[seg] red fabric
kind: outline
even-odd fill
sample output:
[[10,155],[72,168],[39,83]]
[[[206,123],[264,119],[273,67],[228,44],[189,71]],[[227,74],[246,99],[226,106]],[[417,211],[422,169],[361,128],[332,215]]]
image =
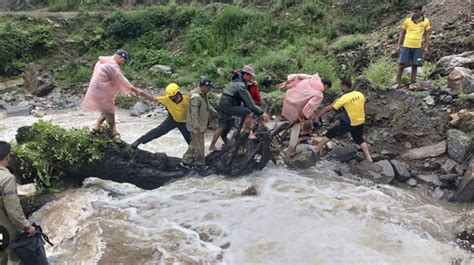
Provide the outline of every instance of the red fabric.
[[248,90],[251,97],[257,105],[261,105],[261,97],[259,91],[258,84],[256,83],[252,83],[250,84],[249,85],[249,90]]

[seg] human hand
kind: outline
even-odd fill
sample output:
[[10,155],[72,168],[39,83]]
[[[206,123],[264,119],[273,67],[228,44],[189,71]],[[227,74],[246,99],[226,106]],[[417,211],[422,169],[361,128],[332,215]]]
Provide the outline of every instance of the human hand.
[[35,227],[31,226],[30,225],[26,231],[27,235],[28,233],[28,237],[31,237],[35,235],[36,231]]
[[427,54],[429,50],[428,47],[424,46],[426,47],[423,47],[423,55]]
[[262,118],[264,122],[269,122],[270,121],[270,117],[265,111],[262,115]]
[[199,129],[197,128],[193,130],[193,134],[198,135],[199,135]]
[[276,87],[277,89],[281,89],[287,85],[287,83],[285,82],[281,83],[280,83],[276,85]]
[[397,53],[400,53],[400,46],[398,43],[395,48]]

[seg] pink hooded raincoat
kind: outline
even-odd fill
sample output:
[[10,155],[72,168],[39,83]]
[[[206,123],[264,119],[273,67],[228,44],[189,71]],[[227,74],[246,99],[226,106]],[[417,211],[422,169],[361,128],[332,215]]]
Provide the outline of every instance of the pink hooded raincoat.
[[115,113],[115,97],[119,92],[127,96],[131,91],[132,86],[125,76],[122,73],[120,67],[116,62],[112,56],[100,56],[98,61],[95,66],[94,70],[88,89],[81,106],[85,110],[111,113]]
[[294,122],[298,120],[300,116],[304,115],[305,118],[309,118],[320,105],[323,99],[324,86],[318,74],[311,75],[303,74],[293,74],[288,76],[287,85],[289,89],[284,96],[282,112],[282,116],[291,122]]

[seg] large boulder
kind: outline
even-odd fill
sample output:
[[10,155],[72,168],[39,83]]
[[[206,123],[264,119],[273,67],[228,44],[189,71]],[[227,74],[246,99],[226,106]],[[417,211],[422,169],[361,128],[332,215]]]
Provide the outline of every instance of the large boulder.
[[372,180],[376,183],[388,184],[392,182],[395,177],[394,171],[389,161],[387,160],[383,160],[375,163],[371,163],[367,161],[363,161],[357,165],[350,167],[353,173],[362,177],[367,178]]
[[460,54],[442,57],[438,62],[436,66],[433,70],[430,75],[431,76],[438,74],[440,74],[444,76],[448,75],[455,67],[459,67],[474,68],[474,51],[471,51]]
[[2,100],[0,100],[0,108],[2,108],[6,110],[8,116],[29,116],[32,109],[32,107],[27,101],[23,101],[18,104],[14,106],[7,103]]
[[462,181],[457,190],[455,194],[455,197],[457,201],[462,202],[470,202],[474,201],[474,159],[471,159],[471,160],[465,173],[463,177]]
[[447,147],[446,141],[441,141],[441,142],[431,145],[413,149],[410,150],[404,154],[402,156],[407,159],[413,160],[431,158],[439,156],[445,153],[446,151],[446,145]]
[[296,147],[295,151],[296,155],[290,158],[286,157],[285,161],[287,165],[293,168],[304,169],[314,166],[319,156],[318,156],[316,151],[312,145],[306,144],[300,144]]
[[45,96],[55,88],[55,83],[53,77],[53,72],[46,67],[46,66],[33,63],[30,63],[25,70],[23,74],[23,78],[25,81],[25,86],[27,91],[32,94],[40,97]]
[[130,109],[130,115],[133,117],[137,117],[143,114],[149,110],[149,109],[144,103],[140,102],[136,102],[134,106]]
[[465,161],[472,152],[473,142],[472,138],[467,135],[463,132],[459,130],[455,129],[451,129],[447,131],[447,149],[448,155],[458,163],[464,163]]
[[390,163],[391,163],[393,167],[395,172],[395,175],[399,181],[404,181],[408,180],[411,176],[410,170],[409,169],[409,165],[403,162],[396,160],[391,160]]
[[448,75],[448,82],[447,86],[452,89],[460,93],[464,93],[468,94],[474,92],[474,77],[472,74],[471,70],[466,68],[460,67],[455,67],[453,71]]

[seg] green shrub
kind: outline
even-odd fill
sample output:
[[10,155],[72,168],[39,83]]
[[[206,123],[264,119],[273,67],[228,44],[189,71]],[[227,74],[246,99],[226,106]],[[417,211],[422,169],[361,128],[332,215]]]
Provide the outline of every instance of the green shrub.
[[381,58],[375,62],[370,64],[368,68],[364,71],[364,75],[370,80],[373,85],[379,89],[384,90],[388,88],[394,83],[397,70],[397,65],[389,58]]
[[327,5],[318,1],[311,1],[309,2],[305,2],[300,8],[304,19],[314,22],[321,20],[325,15],[327,10]]
[[22,31],[17,28],[14,24],[8,23],[0,23],[0,68],[0,75],[4,75],[8,76],[17,74],[22,71],[30,55],[28,42],[27,35]]
[[343,16],[343,20],[339,23],[341,28],[344,32],[352,34],[357,33],[364,33],[370,30],[372,25],[371,20],[366,16],[361,15],[357,15],[353,16]]
[[70,60],[65,63],[64,68],[57,73],[56,78],[60,85],[64,87],[76,86],[84,82],[88,82],[92,75],[93,70],[93,66],[87,66],[77,63],[72,60]]
[[242,27],[244,25],[252,21],[252,12],[247,9],[234,6],[226,6],[217,17],[215,23],[216,28],[218,34],[224,37],[224,41],[230,41],[239,31]]
[[90,136],[87,128],[77,129],[77,128],[66,130],[58,126],[41,120],[33,124],[28,134],[28,142],[13,147],[13,153],[21,162],[27,173],[28,177],[35,177],[35,184],[40,188],[44,188],[53,187],[68,172],[76,170],[82,166],[100,161],[100,150],[107,142],[103,140],[95,137]]
[[46,52],[50,49],[54,47],[55,44],[53,30],[51,26],[39,25],[34,25],[30,30],[28,37],[29,46],[32,51],[37,55]]
[[310,74],[318,73],[321,78],[328,79],[332,80],[333,82],[338,79],[337,72],[337,64],[334,58],[329,56],[325,57],[320,55],[316,56],[307,56],[303,59],[302,72]]
[[320,33],[317,34],[319,38],[324,38],[328,40],[332,40],[336,38],[338,36],[337,32],[337,28],[334,22],[332,21],[325,24],[323,29],[318,32]]
[[294,53],[295,47],[290,46],[285,49],[281,50],[270,51],[266,54],[257,60],[254,65],[258,73],[259,72],[265,72],[271,75],[276,76],[285,76],[289,73],[291,73],[298,69],[298,63],[295,57]]
[[216,37],[216,30],[212,24],[212,22],[208,16],[201,14],[194,19],[187,28],[184,36],[185,40],[185,44],[187,51],[191,53],[194,52],[200,53],[209,51],[217,51],[219,41]]
[[336,52],[344,51],[345,50],[352,49],[356,48],[364,43],[364,38],[362,35],[356,34],[358,35],[348,35],[339,37],[334,43],[330,45],[330,49]]
[[145,48],[137,51],[131,54],[131,61],[130,65],[137,69],[141,69],[148,70],[152,66],[156,64],[172,65],[173,63],[172,57],[167,50],[163,50],[159,49],[158,50]]

